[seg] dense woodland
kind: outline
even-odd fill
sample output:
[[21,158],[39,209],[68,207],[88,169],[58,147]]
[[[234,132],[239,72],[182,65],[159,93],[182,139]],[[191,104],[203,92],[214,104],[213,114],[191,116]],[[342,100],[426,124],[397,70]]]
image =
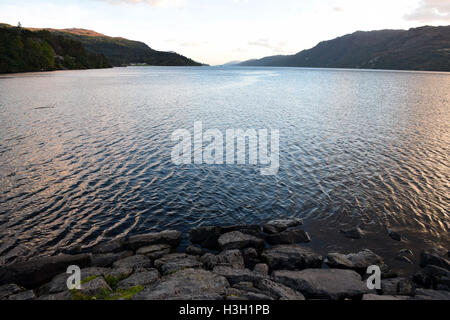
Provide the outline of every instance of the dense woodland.
[[40,31],[32,31],[19,27],[12,27],[5,25],[0,25],[0,73],[28,72],[35,71],[45,71],[75,69],[107,68],[112,66],[104,55],[87,52],[83,45],[79,42],[44,30]]
[[134,64],[143,64],[157,66],[201,66],[202,64],[174,52],[167,52],[154,50],[142,42],[130,40],[118,37],[109,37],[89,30],[77,29],[64,29],[62,30],[54,30],[55,33],[81,42],[87,50],[91,52],[105,55],[114,66],[120,66]]
[[89,30],[77,29],[66,29],[62,30],[50,29],[28,29],[20,27],[15,27],[5,24],[0,24],[0,73],[78,69],[106,68],[114,66],[124,66],[136,64],[162,66],[200,66],[203,65],[176,53],[153,50],[144,43],[121,38],[109,37]]

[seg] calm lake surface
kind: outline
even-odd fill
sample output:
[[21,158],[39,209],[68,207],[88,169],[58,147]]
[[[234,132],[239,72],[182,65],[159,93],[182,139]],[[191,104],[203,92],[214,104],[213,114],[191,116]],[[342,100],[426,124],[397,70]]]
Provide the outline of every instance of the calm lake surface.
[[[450,247],[450,174],[449,163],[450,131],[450,73],[440,73],[339,70],[285,68],[208,68],[131,67],[104,70],[70,71],[0,76],[0,264],[21,260],[38,255],[52,254],[81,245],[88,248],[102,241],[124,235],[167,229],[186,231],[200,225],[222,225],[263,222],[274,218],[301,217],[312,239],[310,246],[322,253],[333,251],[345,253],[368,248],[385,257],[388,263],[396,265],[394,258],[399,249],[413,249],[416,262],[421,249],[441,245]],[[202,121],[204,129],[255,128],[280,129],[280,170],[276,176],[262,176],[258,167],[231,165],[194,165],[176,166],[171,162],[172,132],[178,129],[193,129],[194,121]],[[344,238],[337,230],[364,223],[367,235],[358,241]],[[387,236],[386,228],[392,228],[408,238],[404,243],[396,242]]]

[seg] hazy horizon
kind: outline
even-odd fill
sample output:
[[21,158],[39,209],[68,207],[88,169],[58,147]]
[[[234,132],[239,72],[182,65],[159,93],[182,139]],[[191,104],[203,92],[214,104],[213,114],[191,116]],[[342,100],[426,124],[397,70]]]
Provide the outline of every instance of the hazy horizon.
[[212,3],[205,0],[90,0],[70,1],[47,0],[43,1],[27,0],[21,2],[6,0],[0,0],[0,22],[16,25],[20,21],[24,27],[47,28],[78,28],[89,29],[109,36],[126,38],[144,42],[154,49],[164,51],[174,51],[200,62],[213,65],[218,65],[233,61],[240,61],[272,55],[293,54],[312,47],[321,41],[332,39],[352,32],[386,29],[407,29],[427,25],[450,25],[450,2],[441,0],[400,0],[395,2],[384,0],[373,3],[351,0],[326,0],[313,2],[288,0],[279,1],[263,0],[219,0]]

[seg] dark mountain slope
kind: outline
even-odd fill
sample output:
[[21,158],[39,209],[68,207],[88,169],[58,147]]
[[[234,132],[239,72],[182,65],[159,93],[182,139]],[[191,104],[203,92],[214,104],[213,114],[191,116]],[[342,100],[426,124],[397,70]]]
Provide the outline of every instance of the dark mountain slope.
[[414,70],[450,71],[450,26],[440,27],[431,27],[427,26],[408,30],[386,30],[366,32],[357,32],[328,41],[321,42],[314,48],[302,51],[294,55],[268,57],[257,60],[250,60],[240,64],[244,66],[269,66],[302,67],[346,68]]
[[61,35],[81,42],[89,52],[100,54],[104,54],[113,65],[117,66],[133,64],[144,64],[162,66],[200,66],[203,65],[176,53],[170,52],[165,52],[153,50],[144,43],[130,40],[118,37],[111,37],[100,34],[93,31],[81,29],[64,29],[60,30],[52,29],[46,29],[53,33]]
[[80,69],[107,68],[112,66],[102,54],[88,53],[80,42],[58,35],[53,34],[47,31],[39,31],[33,32],[26,29],[13,27],[3,24],[0,27],[0,73],[28,72],[35,71],[47,71],[67,69]]

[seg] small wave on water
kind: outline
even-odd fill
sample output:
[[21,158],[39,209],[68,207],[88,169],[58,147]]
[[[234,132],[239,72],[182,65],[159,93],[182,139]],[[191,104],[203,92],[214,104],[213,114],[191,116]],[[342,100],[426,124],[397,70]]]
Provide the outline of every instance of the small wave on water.
[[[394,228],[406,236],[410,245],[419,248],[434,244],[449,245],[449,195],[450,75],[441,73],[381,72],[282,68],[155,68],[134,67],[123,69],[58,72],[44,76],[15,76],[2,80],[0,87],[0,264],[23,260],[36,255],[53,254],[82,245],[86,249],[102,241],[124,235],[167,229],[186,231],[199,225],[221,225],[262,222],[279,217],[302,217],[318,251],[350,250],[355,246],[373,246],[392,254],[403,244],[392,243],[386,235],[386,228]],[[172,147],[171,134],[178,129],[191,130],[195,121],[202,121],[205,129],[252,128],[276,128],[280,130],[280,170],[276,176],[262,176],[257,167],[232,165],[174,165],[171,160]],[[373,235],[358,242],[350,242],[339,234],[340,227],[366,224]]]

